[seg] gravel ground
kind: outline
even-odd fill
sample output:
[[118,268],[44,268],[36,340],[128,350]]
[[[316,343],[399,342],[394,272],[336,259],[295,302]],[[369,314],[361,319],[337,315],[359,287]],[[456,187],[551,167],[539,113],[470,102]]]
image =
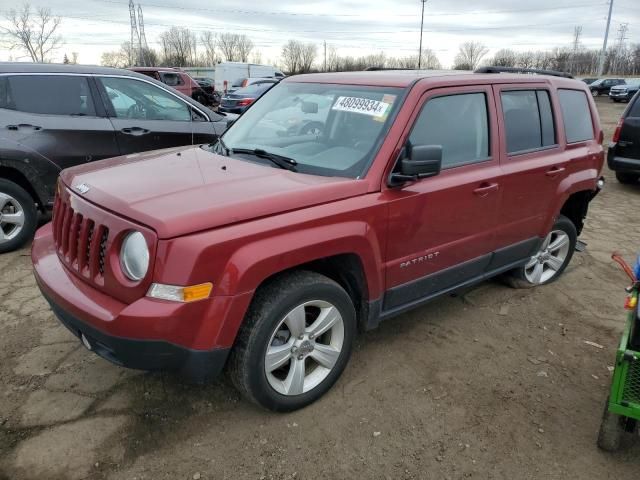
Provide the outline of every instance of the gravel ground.
[[[233,479],[354,478],[488,478],[497,479],[634,478],[640,467],[640,445],[616,455],[601,453],[594,444],[610,380],[609,369],[625,316],[622,307],[627,279],[610,261],[611,250],[618,249],[631,260],[640,245],[640,187],[621,186],[608,171],[608,186],[593,203],[582,239],[589,244],[586,253],[577,254],[563,278],[551,285],[527,291],[509,289],[497,282],[487,282],[462,295],[446,297],[381,325],[380,329],[360,336],[349,366],[333,390],[315,405],[291,414],[270,414],[247,403],[223,380],[207,386],[191,386],[172,376],[123,370],[89,353],[56,321],[34,283],[27,249],[0,257],[0,479]],[[599,99],[598,104],[609,137],[624,106]],[[602,349],[584,343],[596,342]]]

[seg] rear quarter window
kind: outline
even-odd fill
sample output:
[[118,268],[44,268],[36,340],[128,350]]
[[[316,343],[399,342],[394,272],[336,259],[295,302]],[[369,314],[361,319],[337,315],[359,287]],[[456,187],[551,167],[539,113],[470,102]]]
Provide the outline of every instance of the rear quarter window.
[[566,139],[567,143],[575,143],[590,140],[594,138],[593,125],[591,114],[587,97],[585,92],[581,90],[559,89],[558,94],[562,112]]

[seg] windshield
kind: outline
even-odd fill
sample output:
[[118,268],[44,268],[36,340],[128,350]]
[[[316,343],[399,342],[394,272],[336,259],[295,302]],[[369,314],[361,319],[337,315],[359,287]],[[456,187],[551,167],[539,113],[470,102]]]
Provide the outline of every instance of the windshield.
[[261,150],[293,160],[297,163],[296,170],[303,173],[356,178],[363,175],[377,151],[401,102],[402,89],[396,88],[286,82],[275,86],[241,116],[223,136],[224,143],[234,157],[263,162],[258,158],[233,153],[233,149],[246,150]]

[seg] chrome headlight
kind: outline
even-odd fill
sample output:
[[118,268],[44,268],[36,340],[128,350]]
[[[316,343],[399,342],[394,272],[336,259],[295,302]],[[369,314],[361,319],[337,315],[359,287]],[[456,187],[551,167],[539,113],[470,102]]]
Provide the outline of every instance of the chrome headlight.
[[140,281],[146,276],[149,265],[149,249],[143,234],[137,231],[131,231],[125,238],[122,244],[120,255],[120,263],[122,270],[126,277],[133,281]]

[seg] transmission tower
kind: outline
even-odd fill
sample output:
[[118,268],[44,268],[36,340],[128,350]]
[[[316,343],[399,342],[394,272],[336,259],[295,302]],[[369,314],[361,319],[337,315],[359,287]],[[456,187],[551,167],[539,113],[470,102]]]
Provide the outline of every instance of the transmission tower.
[[582,26],[577,26],[574,28],[574,32],[572,46],[572,54],[571,69],[571,73],[575,74],[579,72],[577,72],[577,59],[578,53],[580,49],[580,40],[582,33]]
[[135,61],[139,61],[139,57],[135,54],[140,52],[140,37],[138,31],[136,17],[135,6],[133,0],[129,0],[129,5],[130,16],[131,26],[130,54],[129,63],[133,66]]
[[138,15],[139,37],[139,43],[140,55],[142,62],[142,66],[147,66],[146,58],[145,57],[148,50],[148,45],[146,39],[144,27],[144,23],[142,7],[139,3],[138,6]]
[[614,60],[614,73],[618,73],[618,69],[620,65],[620,61],[625,52],[625,42],[627,39],[628,23],[622,23],[618,28],[618,34],[616,44],[616,48]]

